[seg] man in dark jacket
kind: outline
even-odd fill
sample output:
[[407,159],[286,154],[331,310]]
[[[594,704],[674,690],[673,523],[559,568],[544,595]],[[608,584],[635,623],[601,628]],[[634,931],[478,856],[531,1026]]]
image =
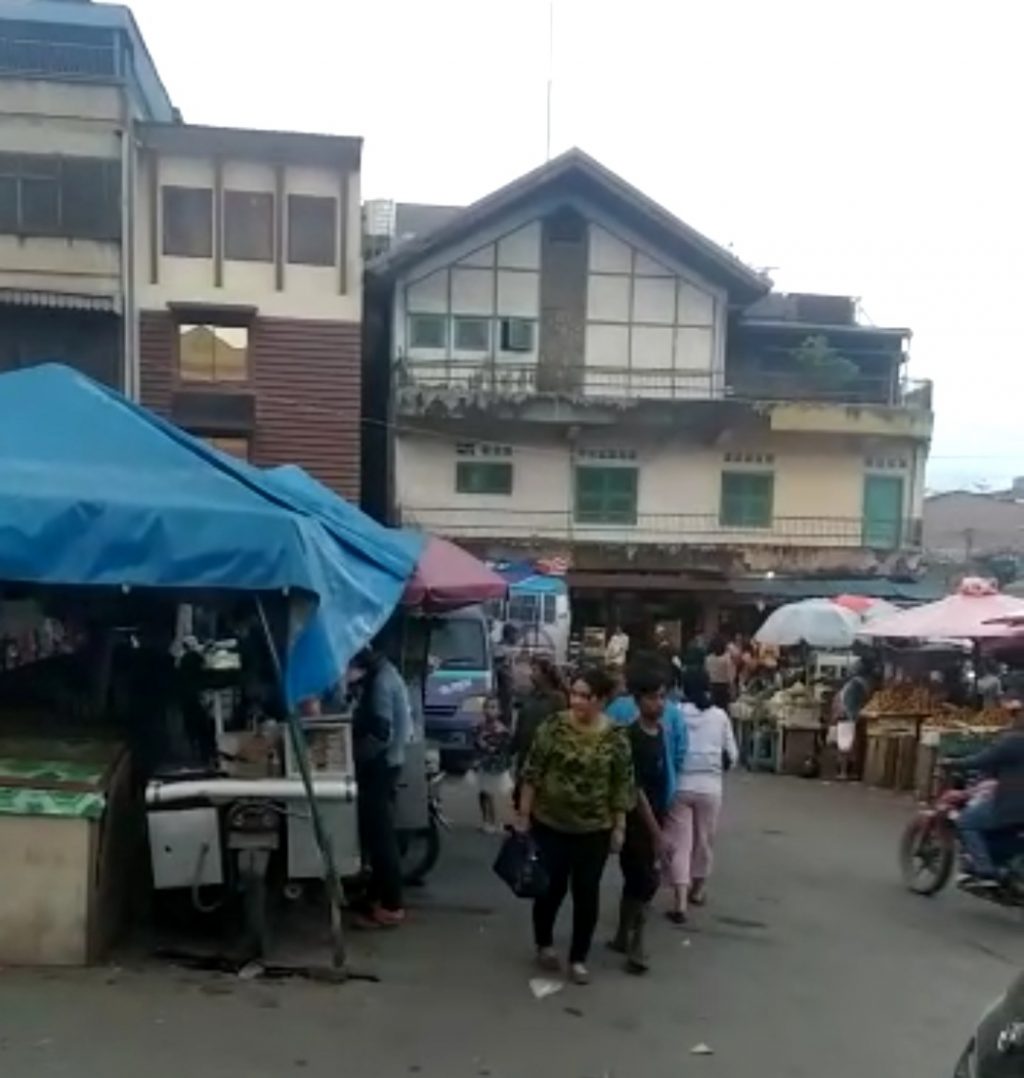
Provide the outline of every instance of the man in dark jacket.
[[958,823],[964,848],[972,864],[974,874],[981,879],[996,879],[998,874],[990,853],[987,837],[990,832],[1024,825],[1024,709],[1016,703],[1014,727],[981,752],[950,762],[956,770],[976,772],[997,781],[996,792],[971,803],[960,815]]

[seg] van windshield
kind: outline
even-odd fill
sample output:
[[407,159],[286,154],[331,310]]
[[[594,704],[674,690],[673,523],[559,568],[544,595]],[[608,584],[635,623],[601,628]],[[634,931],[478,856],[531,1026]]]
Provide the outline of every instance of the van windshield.
[[432,660],[440,669],[459,670],[487,670],[487,660],[484,625],[479,619],[438,619],[432,624],[429,649]]

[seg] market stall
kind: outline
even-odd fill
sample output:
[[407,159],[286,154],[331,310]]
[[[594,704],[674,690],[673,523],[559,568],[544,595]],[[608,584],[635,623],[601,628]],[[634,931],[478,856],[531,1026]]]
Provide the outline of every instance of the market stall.
[[[243,861],[231,824],[254,833],[243,807],[254,800],[271,808],[258,822],[279,841],[275,805],[306,801],[329,892],[338,886],[332,848],[318,805],[319,796],[352,804],[352,779],[313,781],[295,706],[337,684],[351,656],[384,624],[406,586],[416,561],[408,544],[330,531],[256,473],[66,367],[45,366],[0,376],[0,599],[35,600],[60,619],[84,625],[82,649],[74,655],[54,657],[45,669],[7,672],[0,693],[0,738],[25,721],[88,754],[90,741],[123,740],[134,790],[147,780],[159,784],[162,801],[189,811],[202,811],[207,833],[226,834],[228,851],[196,842],[196,828],[180,827],[179,870],[197,885],[208,873],[229,879]],[[8,898],[0,908],[0,961],[72,961],[95,955],[104,935],[92,933],[93,914],[74,920],[72,903],[58,960],[46,945],[3,953],[31,938],[38,912],[31,899],[50,883],[31,875],[43,869],[18,854],[28,831],[53,831],[51,806],[73,794],[82,796],[89,828],[78,827],[76,873],[105,887],[103,854],[123,817],[113,761],[86,775],[23,745],[0,772],[0,787],[33,791],[28,795],[0,797],[0,813],[22,822],[0,833],[0,858],[20,867],[17,889],[4,874]],[[237,716],[251,737],[268,743],[259,777],[232,778],[221,771],[219,746],[196,705],[202,676],[168,652],[179,603],[199,602],[244,627],[262,656],[269,708]],[[335,894],[334,958],[342,958]],[[294,774],[284,771],[289,751]]]
[[868,725],[868,745],[863,777],[872,784],[902,790],[914,790],[924,799],[934,787],[936,761],[943,756],[962,755],[979,749],[1009,724],[1010,715],[1002,706],[982,706],[976,690],[981,644],[1010,638],[1014,631],[1006,622],[1024,613],[1024,600],[1001,594],[992,581],[967,577],[955,593],[939,601],[871,621],[860,634],[873,640],[882,650],[887,681],[863,709]]

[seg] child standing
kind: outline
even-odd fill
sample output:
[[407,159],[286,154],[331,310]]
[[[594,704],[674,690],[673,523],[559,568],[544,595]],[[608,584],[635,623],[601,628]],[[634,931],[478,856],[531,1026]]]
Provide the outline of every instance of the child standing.
[[502,720],[501,704],[497,697],[489,697],[484,704],[483,720],[476,733],[476,746],[478,754],[479,801],[484,832],[493,833],[499,831],[497,803],[510,794],[513,784],[510,772],[512,739],[511,732]]

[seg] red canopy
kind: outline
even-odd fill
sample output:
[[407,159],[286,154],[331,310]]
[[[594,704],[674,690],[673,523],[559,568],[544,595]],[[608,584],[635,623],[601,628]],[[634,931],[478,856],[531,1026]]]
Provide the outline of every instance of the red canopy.
[[1014,636],[1018,631],[1004,623],[993,623],[1016,614],[1024,614],[1024,600],[1001,594],[992,582],[978,578],[966,578],[955,593],[943,599],[870,622],[862,631],[863,635],[892,638],[949,639],[988,639]]
[[420,606],[427,610],[442,611],[504,597],[507,591],[507,582],[477,558],[456,545],[438,537],[430,536],[426,541],[422,554],[403,596],[403,603],[408,606]]

